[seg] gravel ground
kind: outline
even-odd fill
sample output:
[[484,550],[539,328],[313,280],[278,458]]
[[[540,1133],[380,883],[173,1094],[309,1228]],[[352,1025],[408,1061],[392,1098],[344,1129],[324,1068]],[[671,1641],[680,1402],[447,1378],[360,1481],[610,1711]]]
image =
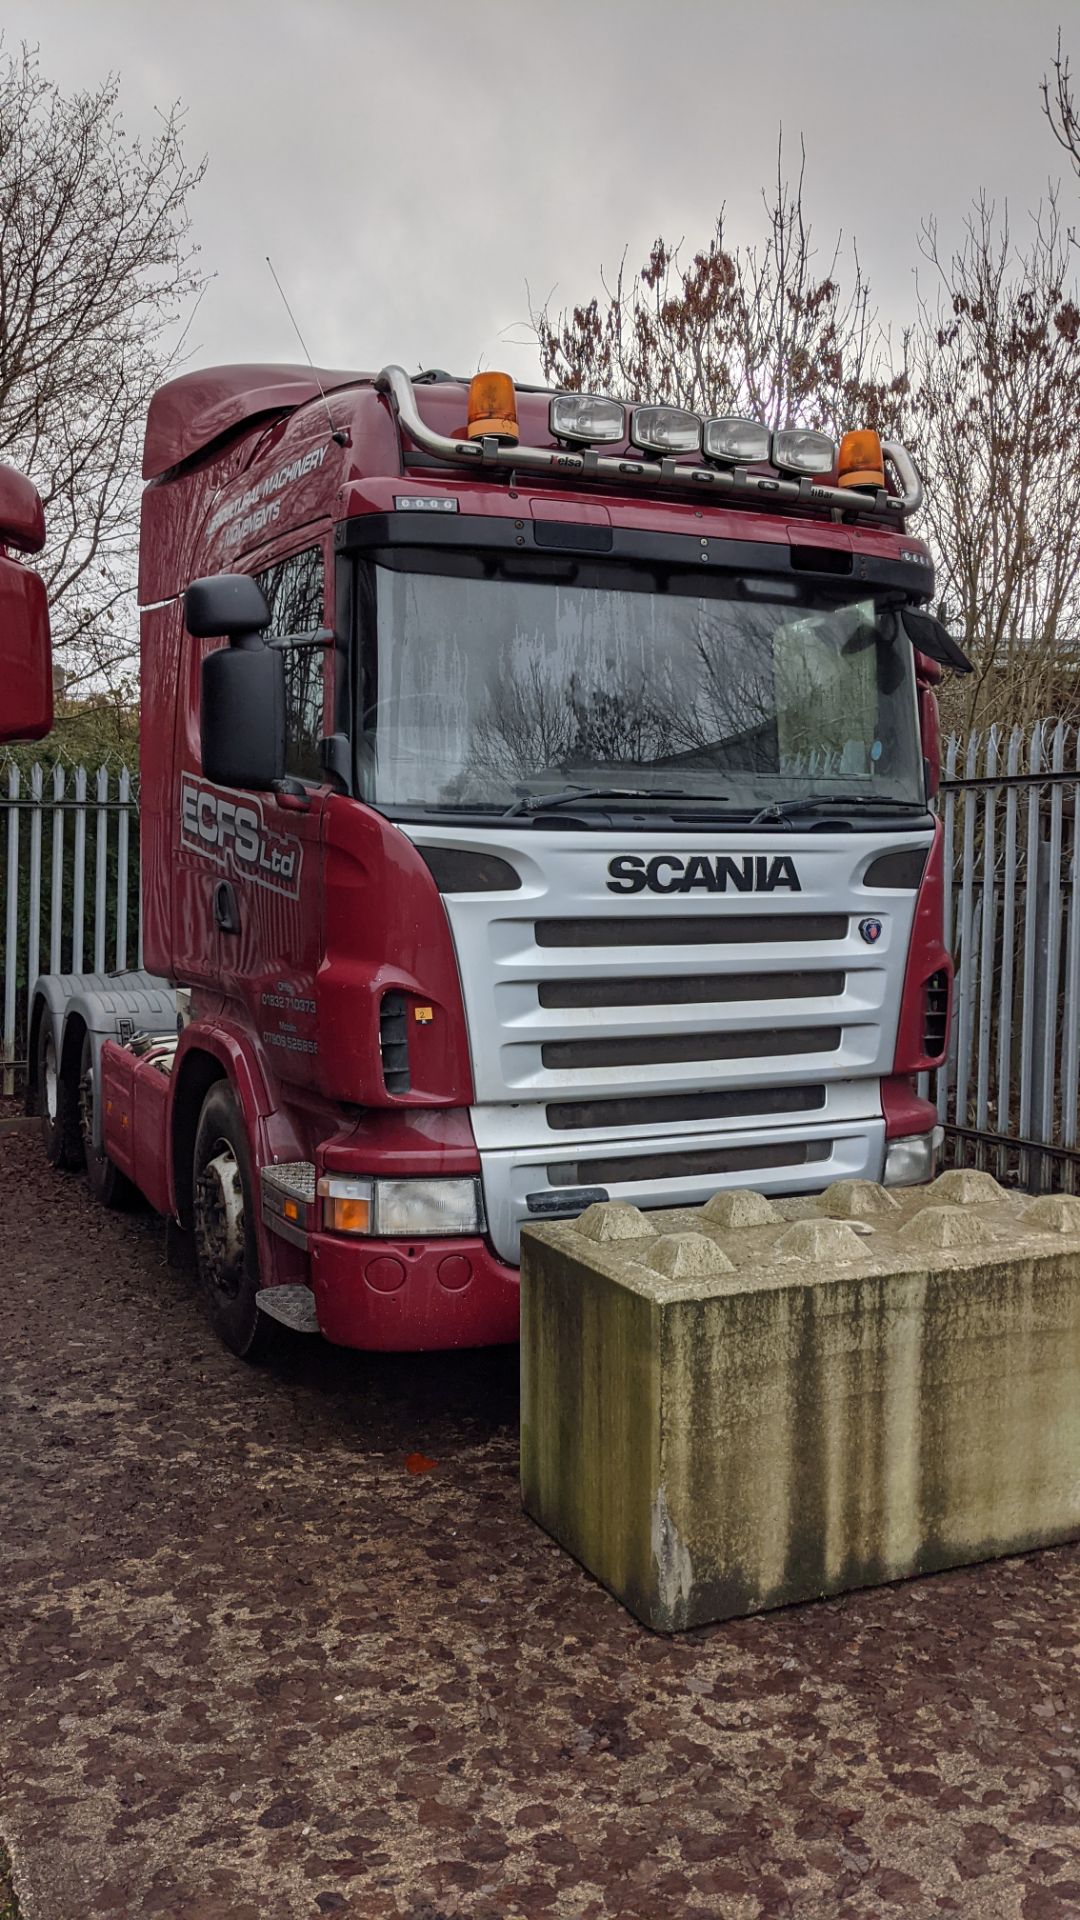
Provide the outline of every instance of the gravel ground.
[[10,1851],[22,1920],[319,1920],[690,1920],[962,1915],[995,1920],[1072,1920],[1080,1911],[1080,1549],[1063,1549],[664,1640],[648,1635],[520,1513],[516,1480],[516,1356],[510,1352],[403,1359],[347,1354],[304,1341],[266,1371],[245,1369],[206,1335],[191,1283],[166,1270],[161,1222],[94,1210],[77,1179],[48,1171],[32,1133],[0,1132],[3,1304],[0,1320],[0,1831]]

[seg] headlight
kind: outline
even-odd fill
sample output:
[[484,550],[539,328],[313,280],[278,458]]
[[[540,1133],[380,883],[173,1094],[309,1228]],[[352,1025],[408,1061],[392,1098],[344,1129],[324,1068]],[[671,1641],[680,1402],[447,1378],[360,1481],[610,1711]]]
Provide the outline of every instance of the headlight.
[[630,440],[639,449],[664,454],[698,451],[701,445],[701,422],[696,415],[685,410],[667,406],[642,406],[634,408],[631,415]]
[[837,447],[829,436],[815,431],[800,429],[792,429],[774,433],[772,437],[772,462],[779,470],[802,476],[821,476],[832,472],[837,460]]
[[556,395],[551,401],[549,409],[549,429],[554,438],[588,444],[622,441],[625,436],[625,410],[620,403],[610,398],[578,393]]
[[756,422],[730,417],[706,420],[703,431],[703,451],[707,459],[734,464],[745,465],[768,462],[770,458],[771,435],[767,427]]
[[476,1178],[396,1179],[353,1179],[327,1174],[319,1180],[323,1227],[336,1232],[361,1234],[372,1238],[452,1235],[484,1232],[485,1220],[480,1183]]
[[483,1207],[479,1181],[475,1179],[406,1179],[396,1180],[379,1179],[375,1181],[376,1222],[375,1231],[380,1236],[397,1236],[417,1234],[453,1234],[482,1232],[484,1227]]
[[883,1179],[885,1186],[903,1186],[923,1184],[934,1177],[943,1137],[941,1128],[928,1133],[898,1138],[887,1143]]

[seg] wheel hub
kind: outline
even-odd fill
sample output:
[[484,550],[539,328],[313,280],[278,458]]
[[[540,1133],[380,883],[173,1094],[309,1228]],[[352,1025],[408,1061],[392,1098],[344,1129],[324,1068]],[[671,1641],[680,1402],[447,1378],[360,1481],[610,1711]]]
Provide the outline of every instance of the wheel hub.
[[245,1256],[244,1205],[242,1181],[236,1156],[227,1142],[218,1142],[214,1156],[204,1165],[195,1182],[195,1237],[202,1269],[216,1289],[230,1298],[235,1297],[242,1282]]
[[46,1114],[51,1125],[56,1123],[58,1111],[58,1078],[55,1039],[50,1033],[45,1042],[43,1094]]

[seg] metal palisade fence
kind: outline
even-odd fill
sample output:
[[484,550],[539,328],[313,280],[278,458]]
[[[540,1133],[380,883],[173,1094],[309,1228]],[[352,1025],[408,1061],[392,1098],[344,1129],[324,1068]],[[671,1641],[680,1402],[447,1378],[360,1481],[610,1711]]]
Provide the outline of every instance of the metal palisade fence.
[[124,765],[42,765],[22,757],[0,758],[0,897],[2,1020],[2,1089],[7,1095],[21,1088],[26,1065],[29,996],[38,973],[120,970],[141,964],[137,777]]
[[[954,1161],[985,1167],[1003,1179],[1034,1188],[1080,1191],[1080,867],[1077,832],[1080,809],[1080,734],[1063,723],[1045,719],[1024,729],[992,729],[947,744],[941,802],[948,874],[946,936],[956,956],[957,980],[949,1059],[936,1081],[936,1098]],[[137,777],[125,766],[42,765],[14,757],[0,760],[0,902],[4,939],[1,955],[3,1091],[19,1090],[25,1073],[28,997],[38,971],[100,971],[141,965],[138,886]]]
[[993,728],[947,744],[943,797],[946,871],[952,875],[946,934],[956,957],[955,1009],[947,1068],[938,1075],[937,1107],[951,1139],[951,1157],[1032,1189],[1079,1191],[1078,1100],[1080,1093],[1080,868],[1077,827],[1080,810],[1080,734],[1062,721],[1042,720],[1026,728]]

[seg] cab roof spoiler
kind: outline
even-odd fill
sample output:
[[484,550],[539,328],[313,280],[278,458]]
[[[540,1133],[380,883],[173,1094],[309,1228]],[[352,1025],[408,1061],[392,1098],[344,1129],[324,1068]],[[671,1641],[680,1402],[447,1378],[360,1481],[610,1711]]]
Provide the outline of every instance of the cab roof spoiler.
[[656,459],[598,454],[595,450],[504,445],[494,435],[472,440],[447,437],[426,424],[419,413],[412,380],[401,366],[390,363],[375,376],[375,388],[386,395],[402,429],[416,448],[448,465],[480,471],[495,469],[579,481],[603,481],[621,488],[637,486],[651,490],[676,488],[721,500],[734,499],[838,513],[848,520],[867,517],[894,525],[917,511],[923,502],[923,485],[907,450],[898,442],[882,441],[882,451],[901,488],[899,494],[877,488],[873,493],[821,484],[816,480],[755,474],[742,468],[725,469],[663,457]]

